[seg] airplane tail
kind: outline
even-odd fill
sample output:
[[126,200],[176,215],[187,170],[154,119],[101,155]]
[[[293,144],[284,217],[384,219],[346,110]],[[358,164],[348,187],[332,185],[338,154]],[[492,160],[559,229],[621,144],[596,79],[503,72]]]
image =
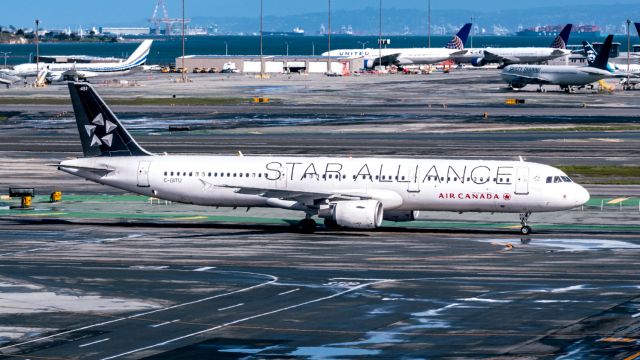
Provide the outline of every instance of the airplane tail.
[[146,63],[148,55],[150,51],[150,48],[154,40],[144,40],[134,52],[124,63],[125,65],[132,66],[138,66],[143,65]]
[[112,156],[150,156],[151,154],[139,146],[91,85],[83,82],[69,82],[68,86],[83,150],[85,157]]
[[567,24],[562,30],[558,36],[556,37],[551,45],[552,48],[561,49],[566,49],[569,39],[573,24]]
[[640,36],[640,23],[634,23],[636,29],[639,36]]
[[456,35],[447,43],[446,48],[449,49],[455,49],[462,50],[465,48],[466,44],[472,25],[471,23],[467,23],[462,27]]
[[609,71],[608,62],[612,45],[613,39],[613,35],[608,35],[602,47],[597,55],[594,59],[588,66]]

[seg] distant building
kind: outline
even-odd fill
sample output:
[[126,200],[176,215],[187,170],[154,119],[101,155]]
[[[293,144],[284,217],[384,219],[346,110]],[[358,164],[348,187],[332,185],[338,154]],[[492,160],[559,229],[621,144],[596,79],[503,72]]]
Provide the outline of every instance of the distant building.
[[124,35],[150,35],[150,28],[146,27],[101,27],[100,29],[100,33],[106,35],[115,35],[119,36]]

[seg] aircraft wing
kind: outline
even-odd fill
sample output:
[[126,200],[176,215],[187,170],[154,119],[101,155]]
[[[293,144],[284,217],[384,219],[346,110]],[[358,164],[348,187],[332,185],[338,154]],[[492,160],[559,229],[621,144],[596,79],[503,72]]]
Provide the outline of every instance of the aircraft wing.
[[[354,192],[342,193],[311,192],[307,191],[297,191],[268,188],[242,187],[226,185],[218,185],[214,187],[234,189],[237,194],[256,195],[267,198],[275,198],[285,200],[291,200],[300,201],[304,203],[311,203],[324,200],[362,200],[371,199],[371,196],[363,193]],[[209,183],[205,181],[201,180],[205,186]]]
[[484,50],[484,57],[485,61],[492,63],[501,62],[499,63],[511,64],[520,62],[520,59],[516,57],[508,56],[504,56],[496,54],[488,50]]
[[547,79],[543,77],[534,76],[530,76],[518,74],[511,74],[511,75],[519,78],[528,80],[534,82],[538,84],[551,84],[552,82]]
[[374,60],[373,67],[382,65],[383,66],[395,65],[397,64],[397,60],[401,55],[401,53],[394,53],[396,54],[391,54],[383,56],[381,57],[383,58],[377,58]]

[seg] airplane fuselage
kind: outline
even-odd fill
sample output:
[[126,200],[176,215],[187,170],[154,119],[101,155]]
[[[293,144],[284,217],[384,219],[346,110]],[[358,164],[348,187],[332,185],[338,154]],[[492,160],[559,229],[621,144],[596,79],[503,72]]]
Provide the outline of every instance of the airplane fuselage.
[[365,61],[365,67],[370,67],[373,62],[381,56],[384,57],[393,55],[397,55],[395,65],[403,66],[412,65],[425,65],[438,63],[450,59],[452,54],[463,51],[457,49],[437,48],[383,48],[381,52],[380,49],[352,49],[334,50],[321,54],[325,56],[345,57],[354,58],[363,57]]
[[561,49],[549,48],[523,47],[521,48],[478,48],[468,49],[467,53],[463,55],[454,56],[454,60],[459,63],[481,63],[481,58],[487,63],[509,64],[524,63],[522,64],[533,63],[539,63],[551,60],[568,55],[570,51]]
[[[505,212],[521,213],[566,210],[583,204],[589,197],[589,193],[556,168],[536,163],[510,161],[440,160],[389,158],[268,157],[250,156],[237,157],[227,156],[143,156],[139,157],[95,157],[63,161],[59,167],[63,171],[100,183],[132,192],[177,202],[210,206],[254,207],[274,207],[301,210],[315,204],[306,204],[295,196],[285,199],[276,195],[278,191],[294,194],[344,194],[379,200],[386,211],[416,211]],[[264,191],[250,189],[271,189]]]
[[508,83],[516,86],[529,84],[550,85],[558,85],[563,87],[578,86],[583,86],[612,76],[611,73],[605,70],[588,67],[562,66],[538,65],[511,65],[504,68],[500,76]]

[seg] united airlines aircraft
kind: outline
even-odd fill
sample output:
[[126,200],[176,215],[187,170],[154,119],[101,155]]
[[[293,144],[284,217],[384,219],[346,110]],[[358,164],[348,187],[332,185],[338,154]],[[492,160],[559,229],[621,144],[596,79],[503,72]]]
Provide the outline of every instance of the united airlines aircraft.
[[306,216],[299,223],[299,231],[310,233],[316,230],[315,216],[322,218],[326,228],[374,229],[381,226],[383,220],[412,221],[418,217],[419,211],[487,212],[520,213],[522,235],[532,232],[527,220],[531,213],[567,210],[580,206],[589,200],[589,193],[560,170],[547,165],[522,161],[493,161],[403,158],[389,158],[237,156],[188,156],[154,155],[141,147],[91,86],[85,83],[68,83],[84,157],[60,162],[58,168],[63,171],[102,184],[139,194],[182,203],[206,206],[239,207],[268,207],[302,211]]
[[76,80],[108,75],[120,75],[125,74],[145,64],[152,44],[153,40],[144,40],[129,58],[123,62],[115,63],[84,63],[80,64],[74,63],[28,63],[17,65],[11,70],[4,71],[6,73],[15,76],[25,77],[38,75],[38,69],[47,72],[46,77],[49,82],[63,81],[68,79],[72,79]]

